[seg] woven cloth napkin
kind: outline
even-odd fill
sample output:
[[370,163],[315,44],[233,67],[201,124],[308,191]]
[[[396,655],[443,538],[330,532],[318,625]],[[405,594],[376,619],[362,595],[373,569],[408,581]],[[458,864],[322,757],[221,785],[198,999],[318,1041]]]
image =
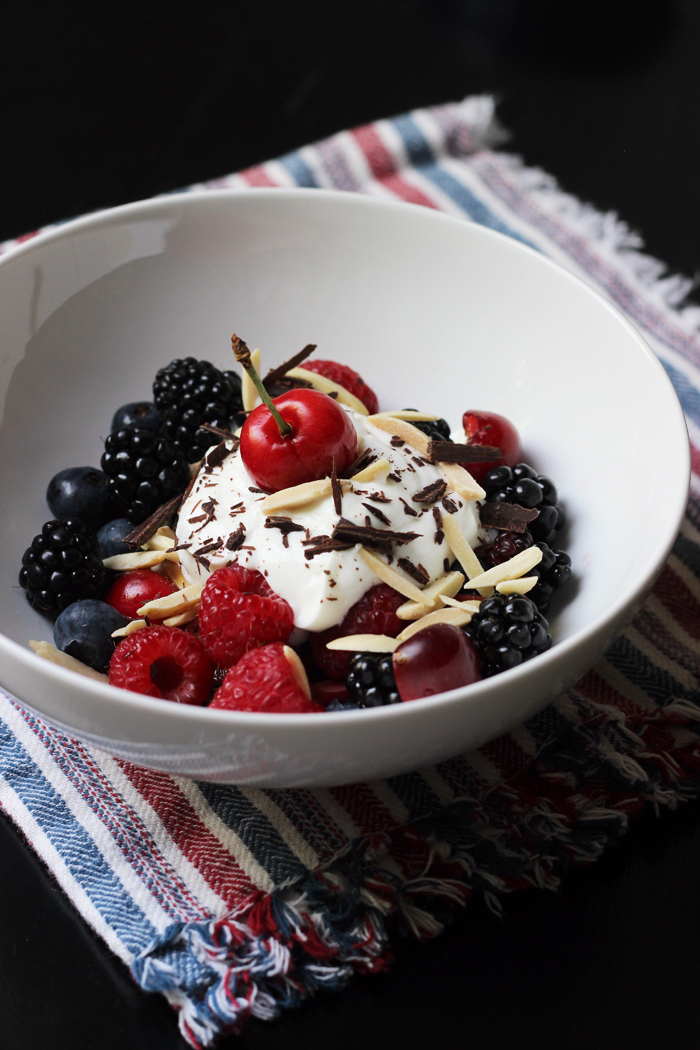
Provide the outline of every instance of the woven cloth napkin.
[[640,240],[612,215],[600,213],[562,192],[551,177],[494,148],[502,141],[490,98],[474,98],[350,130],[276,160],[196,188],[290,186],[331,188],[412,202],[491,227],[543,252],[602,292],[640,329],[666,368],[686,412],[693,449],[693,490],[680,536],[651,596],[631,626],[592,671],[533,720],[478,751],[413,774],[340,789],[269,791],[193,782],[121,762],[64,736],[0,692],[0,803],[50,869],[80,914],[127,965],[143,990],[162,992],[179,1012],[180,1030],[193,1046],[208,1046],[222,1033],[239,1029],[249,1015],[270,1019],[320,988],[339,988],[353,972],[377,971],[387,966],[390,934],[400,925],[421,937],[439,933],[447,904],[460,905],[478,890],[496,907],[506,892],[530,886],[554,888],[566,868],[591,862],[647,807],[671,806],[700,792],[700,308],[679,306],[689,287],[640,251]]

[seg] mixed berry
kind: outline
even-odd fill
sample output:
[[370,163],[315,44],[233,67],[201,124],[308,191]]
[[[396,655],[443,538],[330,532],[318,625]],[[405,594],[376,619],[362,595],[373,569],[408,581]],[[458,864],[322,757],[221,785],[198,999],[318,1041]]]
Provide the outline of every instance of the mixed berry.
[[[156,373],[152,400],[127,403],[115,412],[100,466],[64,469],[49,482],[46,500],[53,515],[23,555],[19,581],[31,605],[54,620],[55,648],[105,675],[110,684],[161,699],[228,710],[309,713],[393,705],[461,687],[517,666],[552,646],[546,615],[553,595],[572,578],[571,558],[555,544],[566,517],[553,482],[524,461],[518,432],[504,416],[468,410],[463,418],[466,442],[454,441],[447,421],[411,408],[379,415],[378,398],[360,375],[344,364],[315,358],[296,367],[315,348],[310,346],[261,381],[245,343],[233,337],[234,353],[251,382],[195,358],[177,359]],[[239,456],[258,500],[287,494],[288,504],[265,520],[287,550],[293,534],[306,562],[328,552],[357,550],[379,578],[362,595],[330,628],[299,632],[291,604],[270,586],[266,574],[240,563],[246,544],[245,526],[234,522],[229,535],[194,550],[198,566],[209,568],[209,551],[225,546],[229,563],[208,573],[201,586],[188,580],[181,552],[193,542],[180,543],[173,527],[196,478],[209,477],[229,455]],[[391,500],[372,484],[381,474],[399,481],[360,440],[352,416],[359,411],[391,438],[391,448],[408,447],[416,465],[434,464],[438,479],[402,501],[408,524],[398,531],[385,511]],[[402,554],[416,520],[430,521],[435,544],[449,543],[452,554],[437,577]],[[332,500],[338,520],[330,535],[310,536],[292,509],[306,498]],[[458,495],[480,508],[479,543],[472,549],[464,536],[455,535]],[[364,525],[343,517],[342,497],[349,488],[366,496]],[[199,515],[187,520],[209,526],[217,500],[213,495],[198,502]],[[264,402],[256,406],[252,385]]]

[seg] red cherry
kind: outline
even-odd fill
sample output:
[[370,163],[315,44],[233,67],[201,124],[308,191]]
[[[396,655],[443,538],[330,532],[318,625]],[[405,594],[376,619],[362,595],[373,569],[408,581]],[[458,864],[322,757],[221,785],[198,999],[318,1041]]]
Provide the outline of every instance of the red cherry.
[[303,388],[292,390],[274,399],[274,404],[286,422],[291,424],[292,432],[283,438],[272,415],[266,405],[260,405],[252,411],[244,423],[240,437],[240,451],[245,467],[257,486],[268,493],[329,476],[334,466],[338,475],[342,474],[358,457],[358,440],[356,431],[349,416],[334,399],[316,390]]
[[438,623],[425,628],[400,644],[393,654],[393,667],[397,688],[403,702],[429,696],[470,684],[481,679],[481,664],[479,654],[473,642],[458,628],[450,624]]
[[468,444],[493,446],[501,449],[503,456],[490,462],[471,464],[467,468],[476,481],[481,481],[486,474],[497,466],[507,465],[511,467],[522,460],[522,449],[519,435],[512,423],[504,417],[495,413],[469,410],[463,414],[463,424]]
[[147,569],[141,569],[128,572],[118,577],[105,596],[105,602],[130,619],[138,618],[137,610],[147,602],[175,593],[177,589],[173,583],[167,578]]

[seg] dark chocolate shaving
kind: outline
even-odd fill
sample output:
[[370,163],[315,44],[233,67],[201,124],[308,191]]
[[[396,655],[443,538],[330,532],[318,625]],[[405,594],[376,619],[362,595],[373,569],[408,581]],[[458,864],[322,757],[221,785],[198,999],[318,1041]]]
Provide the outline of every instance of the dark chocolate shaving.
[[308,561],[320,554],[337,551],[345,551],[350,549],[354,546],[354,542],[348,542],[323,535],[301,542],[309,545],[305,551],[305,557]]
[[434,537],[434,541],[438,546],[444,541],[443,521],[442,514],[440,510],[437,506],[433,505],[432,512],[436,526],[436,531]]
[[399,449],[405,445],[405,441],[397,435],[393,435],[390,440],[391,447]]
[[335,461],[333,461],[333,466],[330,480],[331,482],[331,490],[336,514],[340,517],[342,514],[342,488],[338,479],[335,468]]
[[264,495],[269,495],[266,491],[256,487],[249,486],[248,489],[251,492]]
[[243,525],[241,523],[238,527],[228,538],[225,545],[226,549],[230,551],[235,551],[239,549],[243,543],[246,537],[246,533]]
[[391,521],[379,508],[375,507],[368,503],[362,502],[362,506],[381,522],[386,525],[391,525]]
[[233,451],[227,447],[225,440],[208,452],[205,458],[205,472],[209,472],[216,467],[220,467],[229,454]]
[[529,523],[539,516],[539,512],[536,508],[528,509],[515,504],[505,503],[483,503],[479,509],[481,524],[487,527],[520,533],[524,533]]
[[125,537],[124,541],[132,550],[140,547],[156,533],[158,529],[175,516],[182,498],[178,495],[159,507],[154,513]]
[[348,479],[358,473],[378,458],[376,454],[372,452],[369,448],[365,448],[358,458],[347,469],[342,476]]
[[202,555],[195,555],[195,559],[200,563],[207,569],[211,568],[210,567],[210,560]]
[[391,503],[392,499],[383,495],[379,493],[371,493],[368,495],[368,499],[374,502],[385,504]]
[[396,482],[401,482],[401,476],[399,472],[390,472],[387,476],[387,478]]
[[267,389],[268,383],[275,382],[283,378],[289,370],[296,367],[313,353],[316,348],[316,344],[307,344],[304,348],[275,368],[269,371],[265,377],[263,382]]
[[466,463],[478,463],[489,462],[503,458],[503,454],[500,448],[489,446],[469,445],[447,441],[431,440],[428,444],[427,455],[431,463],[443,462]]
[[413,532],[399,532],[387,529],[380,529],[372,526],[360,525],[343,519],[334,527],[332,538],[354,543],[360,543],[366,546],[381,549],[387,549],[392,543],[403,544],[408,543],[420,535]]
[[208,432],[218,437],[223,441],[234,441],[234,450],[239,446],[239,438],[235,436],[232,432],[225,428],[218,427],[208,423],[202,423],[199,428]]
[[419,513],[413,509],[407,502],[403,497],[398,497],[404,506],[405,512],[407,515],[417,517]]
[[295,389],[313,389],[313,384],[308,380],[290,376],[285,376],[271,382],[265,380],[264,385],[269,395],[274,398]]
[[305,531],[305,527],[295,522],[289,517],[285,516],[267,516],[265,523],[266,528],[278,528],[282,534],[283,547],[289,548],[288,534],[292,532],[301,531]]
[[412,496],[412,501],[424,504],[431,504],[436,502],[442,498],[447,490],[447,485],[446,481],[442,479],[438,479]]
[[220,536],[217,540],[212,542],[193,552],[193,556],[196,558],[209,553],[220,548],[222,544],[222,539]]
[[442,506],[445,511],[450,514],[456,513],[458,509],[457,505],[448,497],[444,497],[441,501]]
[[201,508],[204,513],[194,518],[188,519],[189,523],[194,524],[202,520],[202,524],[194,531],[199,533],[205,526],[211,522],[215,514],[215,509],[218,504],[217,500],[212,497],[201,504]]
[[397,564],[406,574],[410,576],[419,584],[424,586],[428,583],[430,578],[429,574],[421,564],[417,566],[412,563],[408,558],[399,558]]

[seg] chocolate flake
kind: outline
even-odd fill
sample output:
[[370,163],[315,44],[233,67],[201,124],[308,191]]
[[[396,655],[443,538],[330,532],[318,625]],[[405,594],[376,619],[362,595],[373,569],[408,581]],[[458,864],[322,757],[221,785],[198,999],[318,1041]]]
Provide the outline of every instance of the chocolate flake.
[[208,473],[216,467],[220,467],[229,454],[233,451],[227,447],[225,439],[206,454],[204,471]]
[[418,512],[413,509],[407,502],[403,497],[398,497],[404,506],[405,513],[410,516],[418,517]]
[[174,497],[161,506],[148,518],[125,537],[124,541],[130,548],[135,549],[140,547],[157,532],[157,530],[175,515],[179,507],[181,498],[179,495]]
[[274,399],[292,390],[299,389],[313,389],[313,384],[308,380],[297,377],[288,376],[284,376],[280,378],[272,381],[264,380],[264,386],[270,396]]
[[282,534],[283,547],[289,548],[288,534],[291,532],[305,531],[304,526],[293,521],[290,517],[284,516],[267,516],[265,523],[265,528],[278,528]]
[[220,536],[218,539],[204,546],[195,552],[193,552],[193,557],[198,558],[202,556],[220,548],[222,544],[222,539]]
[[396,482],[401,482],[401,476],[399,472],[390,472],[387,476],[387,478]]
[[225,545],[226,549],[230,551],[236,551],[241,547],[246,537],[246,532],[242,523],[238,527],[228,538]]
[[370,493],[368,497],[371,501],[386,504],[391,503],[392,499],[380,493]]
[[390,440],[391,447],[398,449],[403,447],[406,442],[397,435],[393,435]]
[[286,373],[299,365],[315,351],[317,344],[307,344],[304,348],[275,368],[269,371],[264,379],[264,384],[267,388],[268,383],[273,383],[286,377]]
[[248,489],[251,492],[259,494],[268,495],[266,491],[256,487],[249,486]]
[[433,505],[432,511],[436,526],[436,531],[434,537],[434,542],[438,545],[442,544],[444,539],[443,522],[441,511],[437,506]]
[[444,462],[461,463],[465,464],[489,462],[503,458],[503,454],[500,448],[482,445],[468,445],[449,441],[431,440],[428,444],[427,450],[430,463]]
[[200,555],[195,555],[197,562],[202,564],[207,570],[210,568],[210,560],[204,556]]
[[458,509],[457,505],[448,497],[444,497],[441,501],[442,506],[445,511],[450,514],[456,513]]
[[361,525],[343,519],[334,527],[332,538],[349,541],[353,544],[360,543],[366,546],[386,550],[392,543],[404,544],[418,538],[419,534],[412,532],[399,532],[387,529],[381,529],[371,526]]
[[444,496],[447,489],[447,482],[442,479],[438,479],[412,496],[412,500],[419,503],[430,504],[437,502]]
[[450,559],[446,556],[443,561],[443,565],[444,573],[445,573],[449,572],[450,568]]
[[429,574],[421,564],[417,566],[412,563],[408,558],[403,557],[398,559],[397,565],[410,576],[419,584],[424,586],[428,583],[430,578]]
[[335,460],[333,460],[332,472],[330,480],[331,482],[331,490],[336,514],[340,517],[342,514],[342,488],[338,479],[335,468]]
[[368,448],[365,448],[359,456],[347,469],[342,476],[345,478],[349,478],[358,473],[377,459],[377,455]]
[[321,535],[301,542],[305,545],[309,544],[304,552],[306,560],[310,560],[318,555],[331,552],[349,550],[355,545],[354,542],[348,542],[324,535]]
[[361,505],[364,507],[381,522],[386,525],[391,525],[391,521],[379,508],[375,507],[368,503],[363,502]]
[[529,523],[539,516],[539,512],[536,508],[529,509],[515,504],[505,503],[483,503],[480,507],[480,514],[481,524],[487,527],[512,531],[519,533],[524,533]]

